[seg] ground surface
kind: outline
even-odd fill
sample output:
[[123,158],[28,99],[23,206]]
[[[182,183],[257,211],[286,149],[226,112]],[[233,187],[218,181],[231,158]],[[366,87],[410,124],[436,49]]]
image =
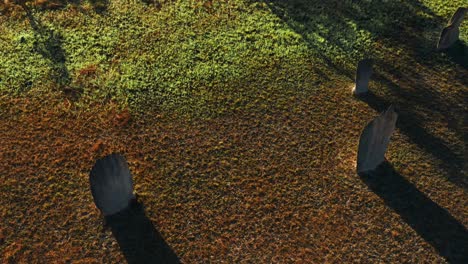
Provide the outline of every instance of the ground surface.
[[[444,53],[434,50],[439,33],[462,1],[311,1],[164,1],[147,3],[120,1],[75,1],[65,6],[61,0],[22,7],[1,4],[0,24],[0,263],[118,263],[125,259],[111,231],[101,232],[102,221],[92,199],[88,183],[88,174],[96,158],[115,152],[123,153],[128,159],[138,193],[147,216],[172,250],[185,263],[351,263],[421,263],[468,262],[468,203],[466,165],[466,99],[468,80],[467,22],[462,25],[459,44]],[[390,104],[397,104],[400,114],[381,178],[358,177],[355,172],[358,137],[364,125]],[[355,64],[364,57],[374,57],[375,63],[370,95],[359,100],[351,96]]]

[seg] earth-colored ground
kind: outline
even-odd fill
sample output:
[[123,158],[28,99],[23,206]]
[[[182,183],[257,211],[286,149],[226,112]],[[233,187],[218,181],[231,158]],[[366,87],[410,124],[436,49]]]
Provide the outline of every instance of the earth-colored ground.
[[[1,5],[0,34],[0,263],[118,263],[126,261],[111,231],[102,231],[102,219],[94,205],[89,188],[88,173],[97,158],[113,152],[123,153],[127,158],[134,177],[135,187],[149,220],[183,263],[412,263],[468,263],[468,203],[466,165],[466,99],[468,80],[467,22],[462,25],[459,42],[450,51],[435,51],[438,34],[462,1],[338,1],[190,1],[130,2],[119,0],[81,2],[45,1],[44,6],[27,3],[26,9],[13,5]],[[386,156],[388,160],[378,178],[359,177],[354,170],[359,135],[366,123],[391,104],[397,104],[400,113],[396,130]],[[361,100],[351,96],[355,64],[364,56],[376,59],[370,94]]]

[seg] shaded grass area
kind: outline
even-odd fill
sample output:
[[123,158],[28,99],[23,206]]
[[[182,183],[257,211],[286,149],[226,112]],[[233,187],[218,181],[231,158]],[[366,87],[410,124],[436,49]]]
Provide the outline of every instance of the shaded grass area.
[[421,192],[396,171],[386,160],[375,172],[367,175],[360,175],[369,188],[381,197],[385,203],[397,212],[414,230],[437,250],[441,256],[453,263],[463,263],[466,259],[466,253],[468,250],[468,232],[465,226],[456,220],[452,215],[435,203]]
[[[268,7],[298,33],[302,35],[311,49],[328,59],[328,63],[339,73],[352,78],[354,73],[349,71],[358,60],[368,57],[376,58],[377,72],[374,77],[378,85],[371,97],[367,98],[366,102],[377,111],[381,111],[392,103],[398,105],[401,109],[399,128],[410,137],[422,148],[438,157],[450,172],[451,178],[467,189],[467,179],[456,177],[462,170],[464,158],[464,144],[450,145],[433,132],[427,130],[424,123],[430,120],[447,124],[446,133],[454,134],[458,138],[457,143],[466,139],[466,129],[463,124],[466,108],[467,67],[468,55],[466,51],[466,42],[460,42],[445,54],[437,54],[435,45],[440,28],[447,24],[447,19],[440,16],[419,1],[392,1],[377,4],[371,1],[365,2],[341,1],[295,1],[266,1]],[[463,4],[455,1],[451,3],[454,10]],[[466,35],[467,26],[461,28],[461,36]],[[449,15],[447,9],[436,10]]]
[[[371,1],[297,1],[162,1],[145,3],[122,1],[106,2],[103,11],[97,12],[92,2],[81,1],[64,5],[54,11],[31,7],[29,15],[20,9],[10,17],[0,15],[0,94],[0,143],[0,198],[5,206],[0,207],[0,251],[3,262],[74,261],[85,263],[119,263],[132,254],[119,238],[119,232],[100,232],[101,222],[89,192],[87,177],[95,158],[111,152],[122,152],[128,157],[138,192],[146,209],[140,214],[146,226],[158,238],[149,242],[166,241],[171,251],[185,263],[224,262],[280,263],[297,262],[419,262],[464,261],[463,248],[466,230],[467,184],[464,162],[466,131],[463,121],[466,110],[466,23],[461,28],[461,42],[445,53],[434,52],[438,34],[461,1],[387,1],[377,5]],[[370,118],[390,104],[397,104],[401,112],[387,157],[391,165],[390,176],[379,179],[360,179],[355,173],[355,160],[359,133]],[[366,56],[374,57],[376,64],[370,95],[356,100],[351,94],[355,62]],[[444,232],[450,223],[461,235]],[[397,191],[410,201],[392,196]]]
[[[466,177],[460,175],[464,162],[464,144],[459,144],[466,139],[463,122],[466,111],[466,97],[468,52],[465,41],[459,42],[445,54],[436,53],[436,44],[439,31],[447,24],[447,19],[437,14],[442,13],[450,16],[447,5],[441,6],[436,3],[431,4],[438,9],[436,13],[419,1],[390,1],[377,4],[371,1],[365,2],[341,1],[311,1],[296,0],[292,1],[269,1],[265,2],[273,12],[304,38],[311,49],[327,60],[328,65],[339,73],[346,75],[352,80],[354,67],[359,60],[365,58],[375,58],[377,71],[374,77],[377,84],[372,93],[365,101],[377,111],[382,111],[391,104],[397,104],[402,110],[398,127],[420,147],[436,156],[449,175],[449,179],[467,189],[468,185]],[[444,128],[434,131],[427,131],[424,124],[430,120],[443,123]],[[443,140],[450,134],[458,138],[451,144]],[[463,4],[455,1],[450,4],[452,11]],[[461,36],[468,34],[467,26],[461,28]]]
[[107,217],[106,218],[107,223],[111,229],[114,236],[119,243],[119,247],[128,263],[180,263],[179,259],[173,251],[167,244],[146,215],[143,205],[137,201],[133,201],[130,207],[114,215]]

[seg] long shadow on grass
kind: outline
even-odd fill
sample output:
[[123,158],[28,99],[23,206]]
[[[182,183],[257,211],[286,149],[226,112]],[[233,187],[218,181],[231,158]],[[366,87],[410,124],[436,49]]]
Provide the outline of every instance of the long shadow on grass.
[[[404,87],[400,89],[400,94],[395,94],[397,100],[416,99],[413,103],[421,106],[432,111],[436,101],[441,113],[450,116],[445,110],[453,108],[453,103],[441,98],[439,93],[430,94],[429,89],[435,91],[441,88],[434,82],[428,83],[426,78],[430,77],[434,78],[434,68],[443,69],[451,69],[453,73],[450,80],[452,84],[468,85],[465,68],[468,62],[468,52],[465,44],[459,41],[451,48],[442,52],[436,51],[436,44],[441,30],[447,23],[446,19],[436,15],[418,0],[400,1],[353,1],[331,0],[327,1],[313,0],[293,0],[289,1],[274,0],[264,1],[267,6],[292,29],[303,37],[312,52],[323,58],[327,65],[338,73],[354,79],[354,62],[350,69],[345,62],[356,61],[364,57],[374,57],[377,61],[379,68],[387,75],[393,72],[397,72],[411,81],[406,82]],[[410,54],[412,61],[401,59],[398,50],[403,50]],[[415,93],[407,92],[401,89],[406,89],[416,87],[422,92]],[[443,60],[443,54],[462,67],[455,67],[447,60]],[[385,54],[376,53],[373,43],[378,43],[378,48],[383,50]],[[362,30],[370,33],[370,37],[363,36]],[[397,85],[393,84],[391,90],[395,92]],[[416,71],[414,66],[423,65]],[[421,68],[425,72],[418,72]]]
[[[431,59],[440,55],[436,50],[436,44],[441,31],[447,23],[447,19],[437,15],[418,0],[397,1],[355,1],[330,0],[326,1],[316,0],[292,0],[288,1],[276,0],[262,0],[272,12],[284,21],[292,29],[303,37],[310,49],[323,57],[328,64],[338,72],[352,74],[348,70],[342,67],[343,60],[358,60],[365,56],[379,56],[372,49],[371,43],[377,41],[382,46],[391,50],[401,47],[411,52],[418,61],[426,66],[435,63],[441,63],[448,65],[446,61],[435,60]],[[458,53],[451,57],[455,63],[462,62],[464,55]],[[363,43],[370,40],[360,30],[370,33],[372,40],[367,43]]]
[[[420,148],[433,155],[441,161],[440,167],[448,173],[448,180],[449,180],[468,191],[468,183],[461,173],[464,163],[464,158],[451,150],[443,140],[431,134],[425,130],[416,113],[412,111],[411,105],[397,105],[398,111],[398,117],[397,128],[408,136]],[[371,107],[380,113],[393,103],[382,98],[370,91],[369,93],[360,97],[361,100],[365,102]]]
[[402,219],[422,237],[426,241],[434,247],[441,256],[451,263],[468,263],[468,232],[464,225],[458,221],[446,210],[434,202],[396,171],[386,160],[376,171],[370,174],[364,174],[360,175],[361,178],[371,190],[383,199],[386,205],[391,208],[400,215]]
[[77,100],[81,94],[81,90],[70,88],[71,78],[66,65],[66,56],[61,44],[63,42],[61,34],[44,26],[33,14],[29,7],[22,3],[22,7],[35,34],[34,47],[34,51],[40,54],[45,59],[49,61],[49,64],[52,70],[52,78],[64,94],[70,97],[74,100]]
[[109,0],[90,0],[90,2],[92,5],[95,12],[99,14],[102,14],[107,11],[109,3]]
[[[379,83],[383,85],[386,89],[383,91],[375,91],[383,97],[390,98],[402,106],[412,111],[412,115],[417,119],[423,121],[429,121],[434,120],[446,122],[449,130],[456,134],[462,140],[466,135],[462,121],[465,115],[464,102],[466,102],[466,94],[463,89],[453,89],[452,94],[448,97],[442,93],[437,87],[432,87],[423,82],[419,82],[416,80],[427,78],[420,74],[417,69],[405,68],[403,73],[386,62],[380,60],[378,63],[387,70],[384,72],[375,72],[373,78]],[[393,80],[398,78],[398,82]],[[416,105],[419,109],[415,110]],[[425,73],[426,76],[431,73]],[[424,115],[428,117],[423,118]]]
[[117,241],[123,254],[125,257],[128,263],[146,263],[150,264],[155,263],[165,263],[169,264],[176,263],[180,263],[180,260],[168,244],[164,240],[160,233],[156,229],[151,221],[146,215],[143,205],[135,201],[128,209],[111,216],[106,217],[106,221]]
[[[435,50],[436,39],[428,40],[426,35],[418,33],[429,27],[442,27],[446,24],[429,9],[416,0],[402,1],[381,1],[377,3],[373,1],[353,1],[331,0],[327,1],[315,0],[292,0],[288,1],[274,0],[269,1],[264,0],[265,4],[292,29],[303,37],[310,49],[320,55],[326,62],[328,67],[332,67],[337,72],[351,77],[352,73],[345,66],[345,61],[358,60],[364,57],[376,55],[370,45],[374,41],[382,41],[383,46],[389,46],[386,42],[392,40],[401,44],[409,43],[425,50]],[[371,33],[370,40],[361,30]],[[412,46],[408,45],[408,49],[412,50]]]
[[[460,174],[463,158],[448,147],[443,140],[426,131],[422,122],[424,114],[435,112],[445,118],[449,125],[449,130],[455,133],[462,141],[466,136],[460,121],[464,119],[464,108],[459,106],[463,103],[462,99],[465,95],[452,94],[447,96],[448,90],[441,91],[435,69],[451,69],[450,83],[441,84],[445,87],[453,86],[457,92],[462,91],[462,86],[467,84],[465,63],[466,52],[464,43],[443,52],[437,52],[436,45],[440,32],[447,23],[446,19],[437,15],[417,0],[398,1],[353,1],[331,0],[327,1],[315,0],[292,0],[288,1],[274,0],[262,0],[268,8],[304,39],[310,50],[324,60],[326,67],[339,74],[354,79],[354,63],[364,57],[372,57],[378,61],[381,76],[377,80],[385,85],[385,91],[379,91],[375,94],[391,95],[392,103],[400,105],[404,111],[400,117],[399,129],[420,147],[440,160],[444,169],[449,173],[451,181],[461,184],[466,188],[467,184]],[[388,106],[390,102],[383,103],[381,98],[369,96],[368,104],[377,110],[382,112],[384,105]],[[384,77],[396,73],[405,79],[404,85],[396,84]]]

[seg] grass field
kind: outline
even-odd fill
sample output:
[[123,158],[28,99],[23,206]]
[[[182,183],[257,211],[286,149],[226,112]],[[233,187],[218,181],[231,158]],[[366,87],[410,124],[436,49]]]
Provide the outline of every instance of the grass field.
[[[466,126],[468,74],[468,25],[465,20],[460,29],[460,41],[447,51],[435,51],[439,34],[457,8],[466,2],[461,0],[398,0],[392,1],[308,0],[272,1],[226,0],[71,1],[52,0],[29,2],[22,7],[5,1],[0,6],[0,263],[121,263],[125,257],[112,233],[102,230],[102,219],[89,191],[88,174],[96,159],[112,152],[120,152],[127,157],[134,179],[136,190],[154,227],[183,263],[468,263],[468,186],[466,160]],[[379,178],[359,177],[355,172],[358,138],[364,126],[391,103],[399,108],[397,127],[387,152],[386,175]],[[367,56],[376,60],[369,95],[361,100],[351,96],[356,63]]]

